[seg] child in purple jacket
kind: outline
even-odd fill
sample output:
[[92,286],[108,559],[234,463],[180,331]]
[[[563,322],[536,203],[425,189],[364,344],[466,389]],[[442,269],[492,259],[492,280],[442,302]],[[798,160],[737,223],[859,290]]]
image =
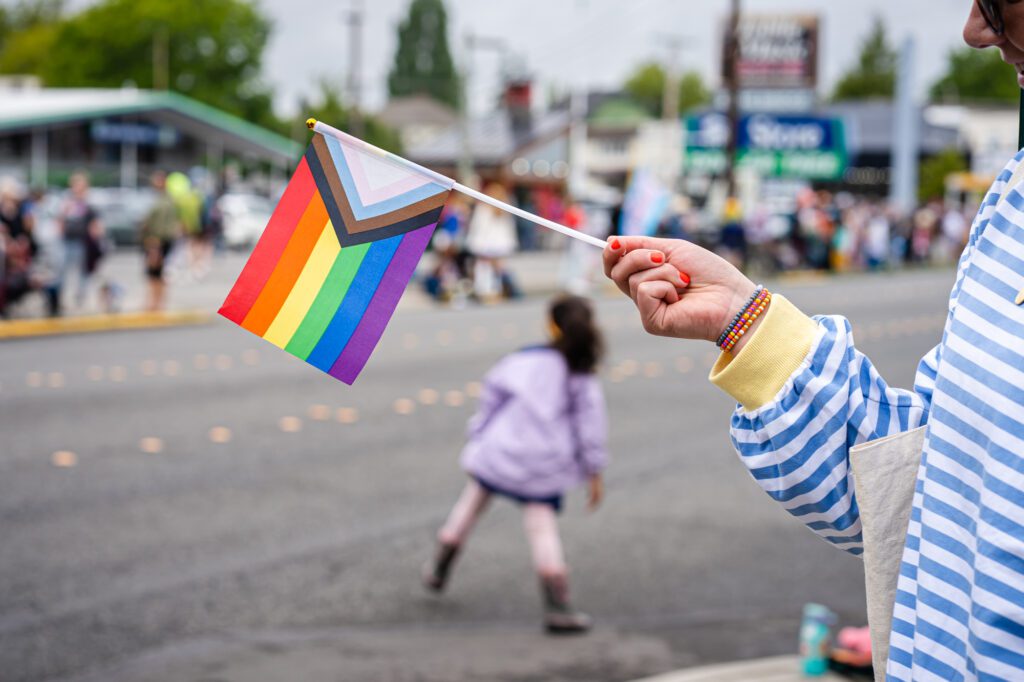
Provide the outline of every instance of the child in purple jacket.
[[585,480],[589,482],[589,506],[596,509],[603,495],[602,471],[607,463],[607,417],[601,386],[595,372],[604,346],[589,304],[582,298],[566,296],[554,300],[550,308],[551,344],[522,350],[505,357],[487,374],[479,408],[468,426],[469,437],[460,462],[470,479],[438,535],[437,555],[424,571],[424,585],[435,592],[443,591],[456,556],[493,495],[505,497],[523,505],[525,529],[535,567],[540,579],[545,610],[544,625],[552,633],[584,632],[590,628],[590,618],[569,606],[567,568],[558,531],[556,514],[561,508],[563,493]]

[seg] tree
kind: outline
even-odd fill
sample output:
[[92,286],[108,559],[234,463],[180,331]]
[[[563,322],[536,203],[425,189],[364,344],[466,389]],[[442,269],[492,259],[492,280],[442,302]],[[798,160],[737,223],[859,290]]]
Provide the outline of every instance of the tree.
[[948,55],[947,72],[930,87],[930,96],[933,101],[958,103],[962,102],[1018,104],[1020,96],[1020,87],[1017,81],[1015,68],[1003,61],[998,50],[978,50],[968,47],[951,50]]
[[945,183],[948,176],[967,169],[967,164],[962,154],[955,149],[947,149],[921,162],[920,166],[918,196],[921,202],[943,197],[945,193]]
[[4,46],[5,38],[16,32],[25,30],[41,24],[51,24],[57,21],[63,13],[66,0],[22,0],[10,6],[0,4],[0,51]]
[[881,18],[876,16],[872,30],[862,44],[857,64],[844,74],[837,83],[833,96],[835,101],[880,98],[891,98],[894,92],[897,66],[897,53],[889,43],[884,23]]
[[[165,0],[102,0],[81,12],[13,34],[0,53],[0,71],[38,74],[48,87],[120,87],[128,82],[147,89],[165,80],[169,88],[264,126],[278,127],[272,111],[270,91],[260,81],[261,60],[271,27],[249,0],[205,0],[188,4],[187,9]],[[166,54],[166,67],[161,66],[158,54]]]
[[[315,101],[303,99],[300,103],[299,110],[301,115],[293,127],[298,133],[298,139],[305,139],[306,129],[305,120],[310,117],[323,121],[344,131],[348,131],[351,119],[351,108],[344,105],[341,93],[341,88],[327,79],[321,79],[319,83],[319,92]],[[401,153],[401,141],[398,134],[375,117],[362,113],[363,131],[363,140],[393,153]]]
[[22,0],[10,7],[0,5],[0,73],[11,73],[22,74],[34,72],[34,67],[46,57],[55,39],[57,25],[61,18],[65,4],[64,0]]
[[449,50],[447,34],[447,16],[442,0],[412,0],[408,16],[398,28],[398,44],[393,67],[388,77],[389,92],[393,97],[417,94],[426,94],[454,108],[458,105],[460,84]]
[[[625,83],[624,88],[631,98],[655,116],[661,116],[664,99],[664,90],[666,86],[666,74],[664,68],[656,62],[649,62],[639,66]],[[711,102],[711,95],[699,73],[690,70],[680,76],[679,89],[679,113]]]

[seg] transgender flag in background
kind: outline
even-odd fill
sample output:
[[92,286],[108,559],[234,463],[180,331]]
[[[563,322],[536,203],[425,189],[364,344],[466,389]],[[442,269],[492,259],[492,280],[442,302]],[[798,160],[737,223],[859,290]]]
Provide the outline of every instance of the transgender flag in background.
[[359,374],[379,340],[430,239],[453,183],[414,170],[368,148],[317,133],[295,172],[266,229],[219,312],[228,319],[334,377],[351,384]]

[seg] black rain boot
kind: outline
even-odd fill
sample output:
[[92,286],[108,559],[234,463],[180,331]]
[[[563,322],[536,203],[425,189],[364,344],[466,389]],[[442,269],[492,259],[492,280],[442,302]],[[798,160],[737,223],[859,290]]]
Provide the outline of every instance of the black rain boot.
[[548,633],[555,634],[581,634],[586,632],[592,627],[592,620],[587,614],[574,610],[568,600],[568,582],[566,576],[541,576],[541,587],[544,603],[544,626]]
[[451,544],[439,543],[437,549],[435,559],[424,566],[422,577],[422,581],[425,588],[436,593],[442,592],[448,580],[453,563],[459,552],[460,546]]

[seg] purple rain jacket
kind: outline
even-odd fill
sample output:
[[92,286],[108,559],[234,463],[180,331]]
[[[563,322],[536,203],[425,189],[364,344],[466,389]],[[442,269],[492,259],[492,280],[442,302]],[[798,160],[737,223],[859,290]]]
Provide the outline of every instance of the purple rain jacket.
[[529,497],[559,496],[591,475],[602,471],[607,463],[607,439],[608,421],[602,388],[595,374],[571,374],[561,353],[548,347],[535,347],[514,353],[501,360],[486,376],[478,410],[468,424],[468,442],[462,453],[461,464],[467,473],[499,489]]

